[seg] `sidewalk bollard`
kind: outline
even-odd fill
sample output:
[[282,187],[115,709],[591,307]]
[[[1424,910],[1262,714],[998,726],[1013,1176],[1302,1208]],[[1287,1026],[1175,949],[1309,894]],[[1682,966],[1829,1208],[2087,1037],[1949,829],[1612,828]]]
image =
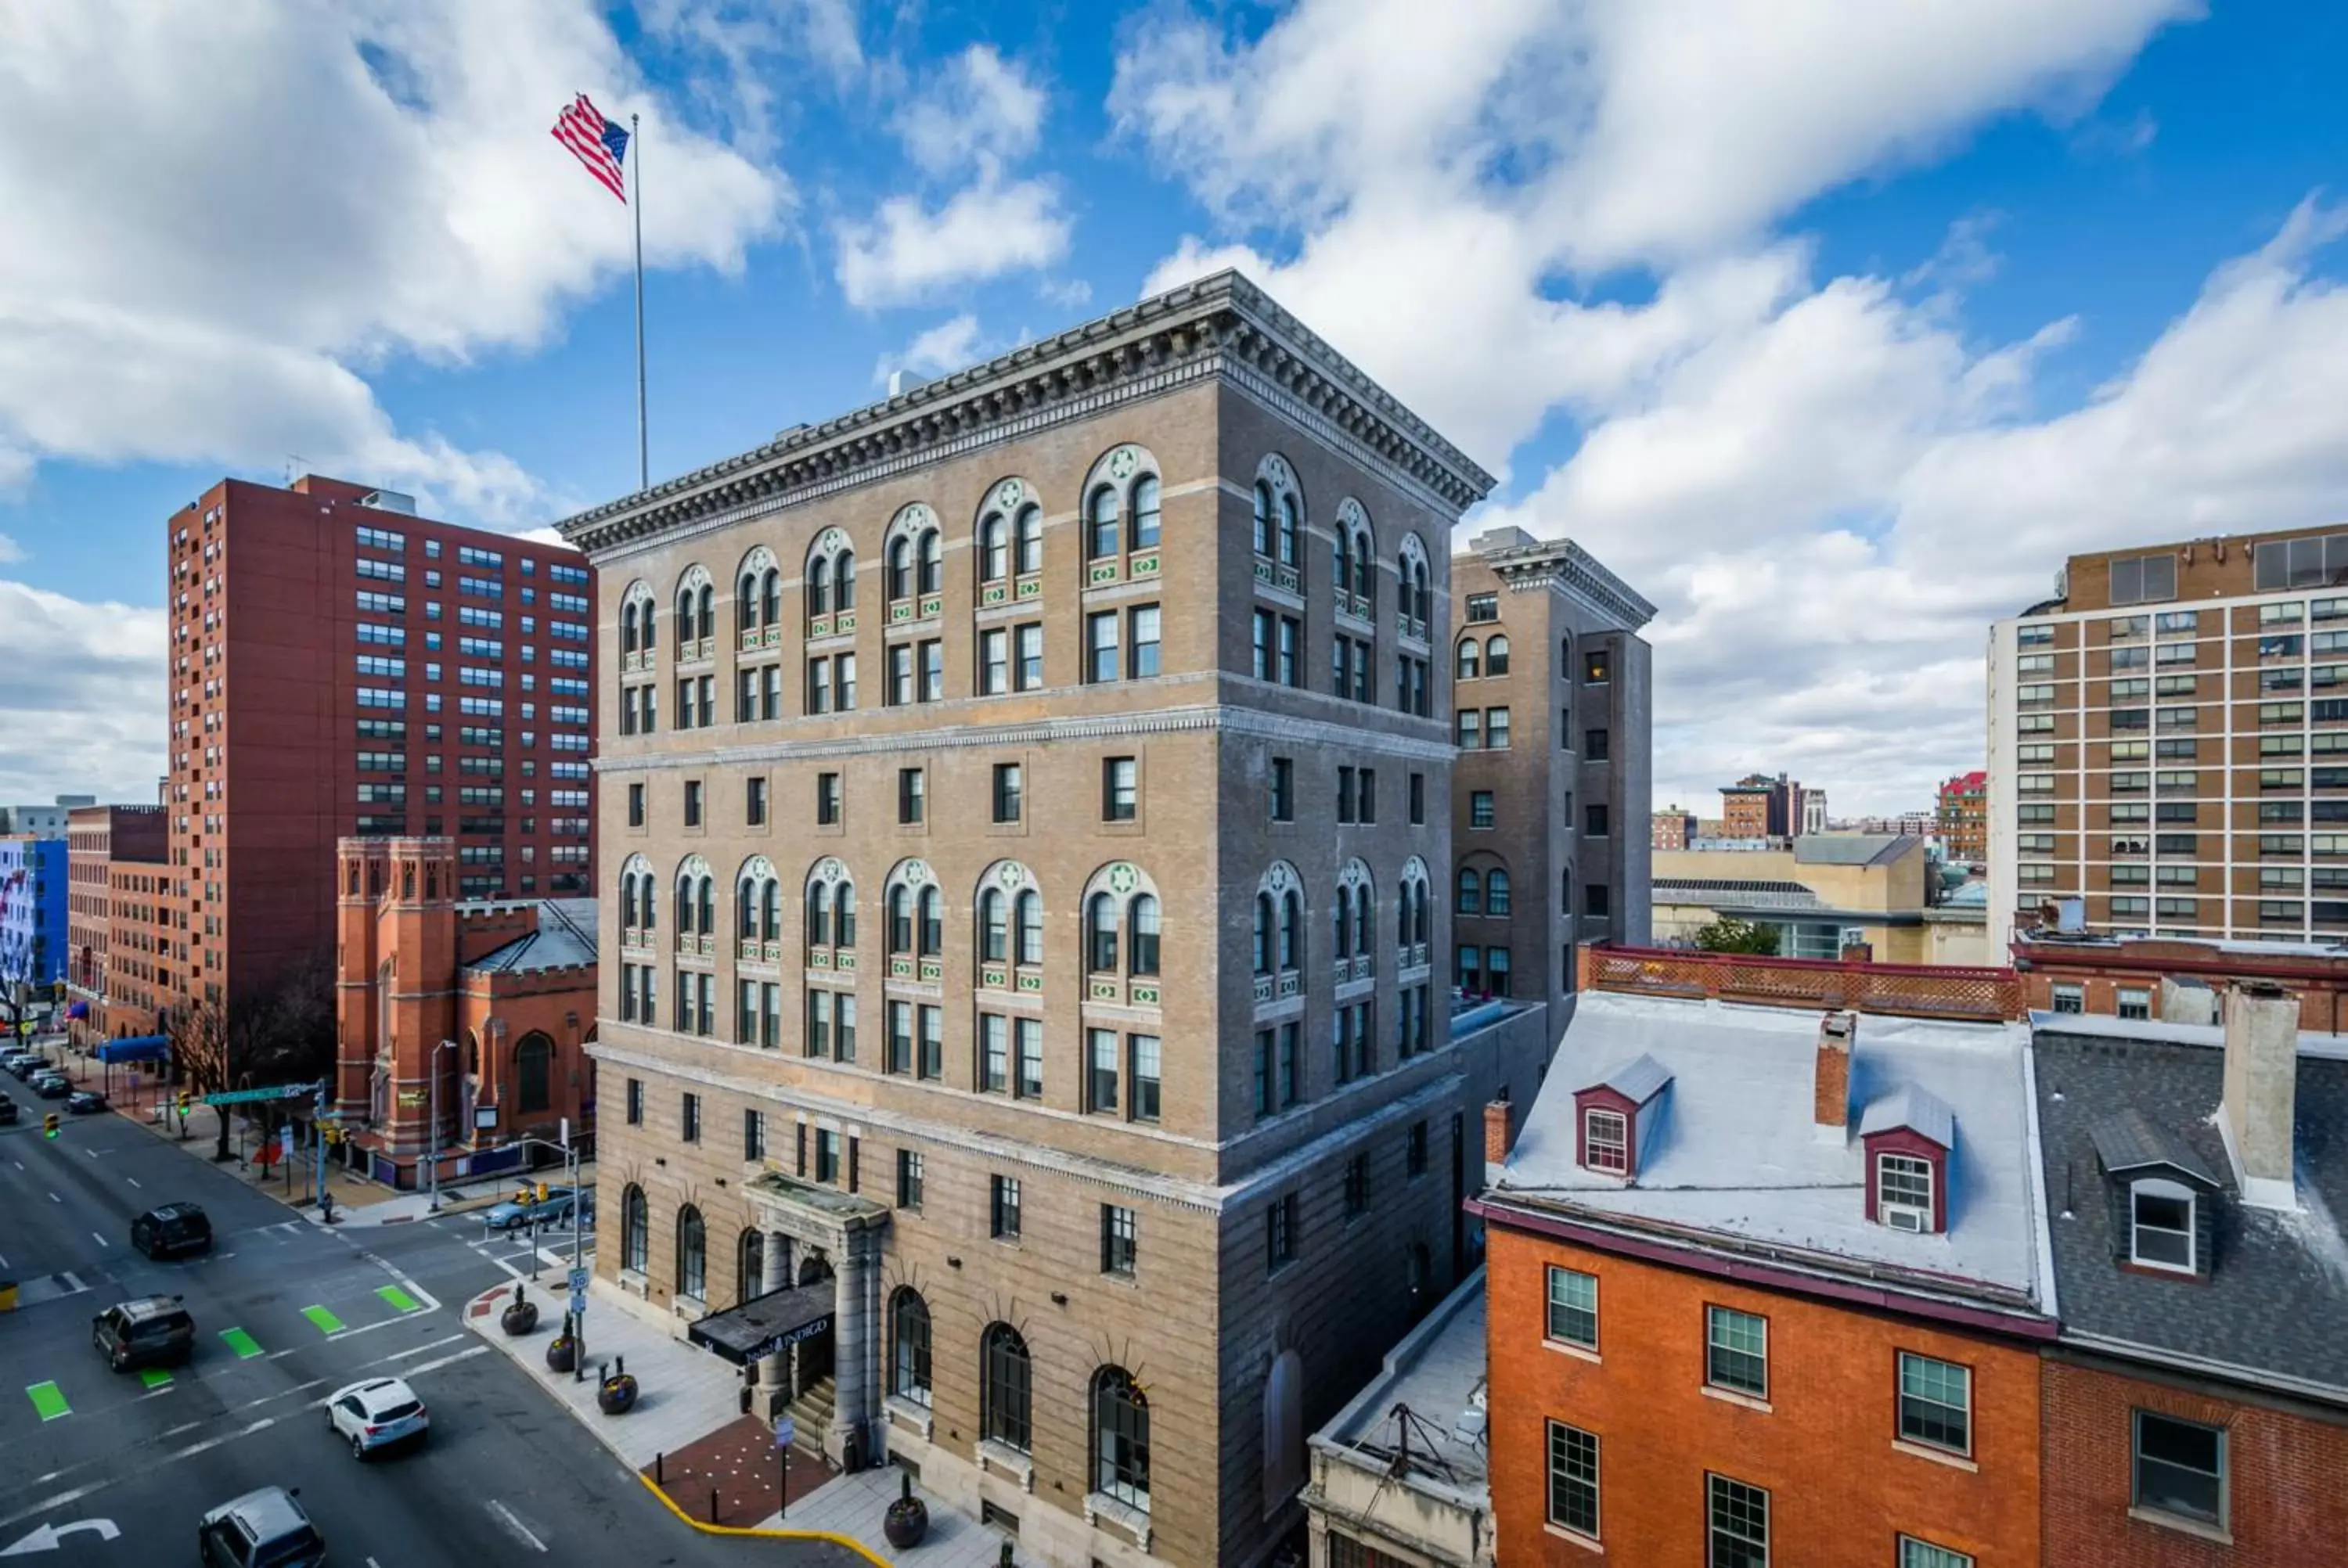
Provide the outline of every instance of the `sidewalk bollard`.
[[713,1485],[710,1493],[710,1504],[709,1522],[713,1524],[719,1522],[719,1495],[717,1487]]
[[656,1451],[655,1460],[655,1484],[661,1484],[664,1481],[664,1454]]

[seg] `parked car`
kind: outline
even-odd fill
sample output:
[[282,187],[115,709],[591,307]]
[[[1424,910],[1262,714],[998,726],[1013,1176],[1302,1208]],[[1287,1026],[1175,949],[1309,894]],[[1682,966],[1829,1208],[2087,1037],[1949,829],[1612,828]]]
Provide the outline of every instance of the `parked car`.
[[108,1107],[108,1100],[102,1092],[88,1090],[71,1091],[67,1098],[67,1110],[77,1114],[88,1114],[106,1111]]
[[194,1337],[192,1320],[181,1304],[180,1296],[148,1296],[120,1303],[93,1317],[93,1343],[113,1370],[121,1372],[137,1367],[180,1362],[192,1355]]
[[4,1057],[0,1057],[0,1063],[21,1081],[28,1080],[36,1070],[47,1068],[46,1059],[39,1053],[27,1050],[11,1050]]
[[525,1203],[510,1201],[494,1205],[485,1213],[485,1221],[491,1229],[510,1232],[532,1223],[541,1227],[567,1225],[577,1205],[577,1193],[572,1188],[553,1188],[545,1200]]
[[210,1251],[212,1244],[212,1231],[206,1212],[194,1204],[181,1203],[162,1205],[139,1215],[132,1223],[130,1236],[133,1247],[158,1261],[179,1255]]
[[30,1081],[30,1085],[36,1094],[42,1099],[61,1099],[69,1096],[73,1091],[71,1081],[62,1075],[53,1071],[37,1075]]
[[0,1126],[15,1124],[19,1116],[19,1110],[15,1101],[4,1095],[0,1095]]
[[362,1460],[376,1450],[403,1441],[421,1441],[428,1431],[428,1410],[409,1386],[397,1378],[379,1378],[348,1385],[332,1395],[327,1405],[330,1429],[348,1440],[354,1457]]
[[244,1494],[203,1514],[199,1526],[199,1556],[205,1568],[314,1568],[325,1561],[325,1542],[299,1504],[295,1493],[278,1487],[265,1487]]

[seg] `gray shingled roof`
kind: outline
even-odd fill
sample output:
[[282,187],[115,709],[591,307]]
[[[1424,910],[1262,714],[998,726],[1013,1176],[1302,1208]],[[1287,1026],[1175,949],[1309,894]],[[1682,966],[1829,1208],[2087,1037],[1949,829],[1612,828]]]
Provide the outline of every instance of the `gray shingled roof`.
[[1582,1085],[1583,1089],[1604,1087],[1622,1094],[1634,1104],[1643,1104],[1672,1081],[1672,1074],[1652,1054],[1643,1054],[1622,1063],[1596,1080]]
[[1953,1149],[1955,1116],[1945,1102],[1920,1084],[1909,1084],[1869,1104],[1862,1116],[1860,1126],[1861,1136],[1903,1128],[1921,1133],[1944,1149]]
[[466,965],[467,969],[513,973],[534,972],[593,964],[597,961],[597,901],[592,897],[538,900],[540,924],[536,932],[516,938]]
[[[2216,1027],[2154,1026],[2158,1038],[2126,1039],[2108,1019],[2087,1023],[2063,1015],[2037,1015],[2035,1055],[2042,1145],[2063,1331],[2241,1368],[2348,1395],[2348,1251],[2333,1216],[2348,1214],[2348,1062],[2328,1045],[2302,1037],[2295,1129],[2302,1212],[2289,1214],[2241,1204],[2220,1133],[2213,1122],[2223,1091],[2222,1031]],[[2157,1277],[2117,1267],[2108,1181],[2099,1169],[2098,1130],[2116,1140],[2128,1112],[2211,1173],[2217,1185],[2212,1268],[2206,1281]]]
[[2140,1110],[2132,1107],[2092,1122],[2085,1130],[2105,1171],[2114,1175],[2157,1166],[2176,1170],[2212,1188],[2221,1185],[2218,1177],[2177,1131],[2151,1122]]
[[1849,834],[1846,835],[1806,835],[1794,839],[1794,853],[1797,865],[1879,866],[1890,864],[1925,841],[1900,835]]

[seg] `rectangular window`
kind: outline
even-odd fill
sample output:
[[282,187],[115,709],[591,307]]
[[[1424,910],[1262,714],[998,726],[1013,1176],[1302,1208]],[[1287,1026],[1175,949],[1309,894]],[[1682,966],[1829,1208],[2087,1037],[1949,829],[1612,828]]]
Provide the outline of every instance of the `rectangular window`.
[[885,1071],[894,1073],[910,1072],[913,1048],[913,1004],[891,999],[888,1004],[888,1032]]
[[1548,1519],[1551,1524],[1595,1541],[1600,1535],[1599,1491],[1599,1440],[1596,1435],[1552,1419],[1547,1423],[1549,1482]]
[[1008,1087],[1008,1020],[1001,1015],[983,1014],[979,1020],[979,1044],[978,1085],[983,1091],[1004,1092]]
[[1481,712],[1472,708],[1461,708],[1455,712],[1455,745],[1462,750],[1481,749]]
[[839,824],[841,814],[841,795],[840,774],[833,771],[818,774],[816,780],[816,821],[819,825],[833,825]]
[[1470,828],[1489,829],[1495,825],[1496,815],[1494,792],[1488,790],[1476,790],[1470,794]]
[[681,1119],[681,1141],[689,1143],[698,1142],[700,1134],[700,1098],[696,1093],[687,1092],[682,1096]]
[[1970,1369],[1962,1366],[1902,1351],[1899,1356],[1899,1435],[1902,1440],[1961,1454],[1970,1454]]
[[1598,1349],[1598,1280],[1596,1276],[1550,1265],[1547,1269],[1548,1293],[1547,1336],[1550,1339],[1594,1350]]
[[925,1081],[937,1081],[942,1078],[943,1034],[943,1009],[939,1006],[922,1005],[918,1009],[920,1034],[916,1075]]
[[1602,762],[1610,760],[1610,732],[1603,728],[1585,729],[1583,757],[1585,761]]
[[1423,825],[1426,821],[1426,792],[1424,774],[1414,772],[1408,776],[1408,819],[1411,825]]
[[1498,620],[1497,592],[1467,595],[1464,619],[1468,625]]
[[994,1239],[1017,1240],[1021,1234],[1021,1190],[1018,1179],[994,1174],[991,1178],[991,1235]]
[[1608,836],[1610,825],[1608,808],[1603,803],[1585,805],[1585,837],[1602,838]]
[[1101,1273],[1128,1278],[1136,1276],[1138,1262],[1138,1217],[1133,1208],[1104,1204],[1101,1207]]
[[1767,1323],[1765,1317],[1727,1307],[1706,1306],[1706,1382],[1712,1386],[1765,1399],[1768,1389],[1766,1345]]
[[1087,1030],[1087,1078],[1086,1106],[1090,1111],[1114,1112],[1118,1106],[1118,1036],[1114,1030],[1095,1029]]
[[2077,983],[2055,982],[2051,989],[2052,1010],[2058,1014],[2084,1014],[2084,989]]
[[930,702],[942,700],[944,684],[942,641],[930,640],[920,643],[921,680],[919,701]]
[[1009,690],[1008,631],[999,628],[982,631],[979,638],[978,690],[981,695],[1002,694]]
[[815,1159],[814,1180],[824,1184],[837,1184],[840,1173],[840,1134],[833,1130],[818,1128],[815,1133]]
[[643,827],[645,824],[645,785],[641,783],[631,783],[627,787],[627,825],[632,827]]
[[1114,610],[1093,613],[1086,618],[1086,678],[1088,682],[1099,683],[1119,680],[1118,616]]
[[997,824],[1015,824],[1021,821],[1024,804],[1024,775],[1022,764],[998,764],[994,766],[992,795],[994,822]]
[[900,768],[898,774],[898,809],[900,825],[920,825],[925,820],[925,781],[922,768]]
[[1131,608],[1128,613],[1128,676],[1137,680],[1153,678],[1160,672],[1160,608],[1155,604]]
[[1611,682],[1611,655],[1609,651],[1601,649],[1585,651],[1582,678],[1584,684],[1600,684]]
[[1899,1539],[1900,1553],[1898,1568],[1976,1568],[1973,1556],[1927,1542],[1902,1534]]
[[1252,673],[1257,680],[1271,681],[1273,675],[1273,645],[1275,617],[1271,610],[1258,609],[1253,611],[1251,624],[1251,644]]
[[1707,1481],[1707,1568],[1769,1568],[1769,1491],[1717,1474],[1708,1474]]
[[897,1186],[896,1207],[918,1212],[922,1206],[923,1155],[917,1151],[900,1149],[897,1158]]
[[1295,1260],[1298,1242],[1299,1198],[1292,1192],[1273,1201],[1267,1210],[1267,1272],[1275,1273]]
[[2176,598],[2176,558],[2172,553],[2110,561],[2110,601],[2116,605],[2155,601]]
[[1040,623],[1029,623],[1014,628],[1015,656],[1014,675],[1016,689],[1022,691],[1038,690],[1044,685],[1043,628]]
[[1620,1174],[1628,1173],[1628,1121],[1617,1111],[1591,1108],[1583,1112],[1584,1164],[1591,1170]]
[[702,814],[701,784],[698,780],[685,782],[683,798],[683,823],[687,827],[695,827],[701,825]]
[[1040,1099],[1044,1092],[1042,1041],[1042,1020],[1031,1017],[1014,1020],[1014,1060],[1017,1095],[1022,1098]]
[[1271,819],[1277,822],[1293,821],[1293,760],[1286,757],[1273,757],[1271,761]]
[[1138,760],[1131,757],[1104,758],[1102,820],[1112,822],[1135,821],[1138,814]]
[[1376,775],[1374,770],[1364,768],[1359,773],[1358,821],[1365,825],[1375,825],[1376,821]]
[[643,1121],[644,1100],[642,1081],[631,1078],[626,1082],[625,1103],[625,1122],[631,1125],[641,1125]]
[[1300,654],[1302,622],[1296,618],[1282,616],[1278,620],[1277,678],[1280,684],[1293,688],[1301,688],[1303,682]]
[[762,825],[766,823],[767,780],[762,776],[754,776],[747,779],[746,784],[746,817],[748,825]]
[[1499,750],[1509,749],[1510,732],[1510,710],[1505,706],[1487,709],[1485,716],[1486,743],[1487,749]]
[[890,646],[886,651],[888,679],[885,695],[886,704],[895,706],[910,705],[914,700],[914,650],[911,644],[902,643]]
[[2139,1409],[2133,1412],[2132,1501],[2136,1506],[2224,1529],[2228,1522],[2227,1430],[2182,1419]]

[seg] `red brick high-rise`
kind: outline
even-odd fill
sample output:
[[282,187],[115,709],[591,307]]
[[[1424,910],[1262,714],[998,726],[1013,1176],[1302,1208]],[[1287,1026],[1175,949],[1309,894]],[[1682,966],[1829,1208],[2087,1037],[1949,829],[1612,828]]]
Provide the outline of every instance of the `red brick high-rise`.
[[407,497],[312,475],[284,488],[226,479],[168,519],[170,769],[165,794],[180,1000],[232,1007],[304,958],[333,957],[337,840],[346,836],[447,835],[458,841],[461,897],[583,894],[592,888],[593,572],[575,550],[420,518]]

